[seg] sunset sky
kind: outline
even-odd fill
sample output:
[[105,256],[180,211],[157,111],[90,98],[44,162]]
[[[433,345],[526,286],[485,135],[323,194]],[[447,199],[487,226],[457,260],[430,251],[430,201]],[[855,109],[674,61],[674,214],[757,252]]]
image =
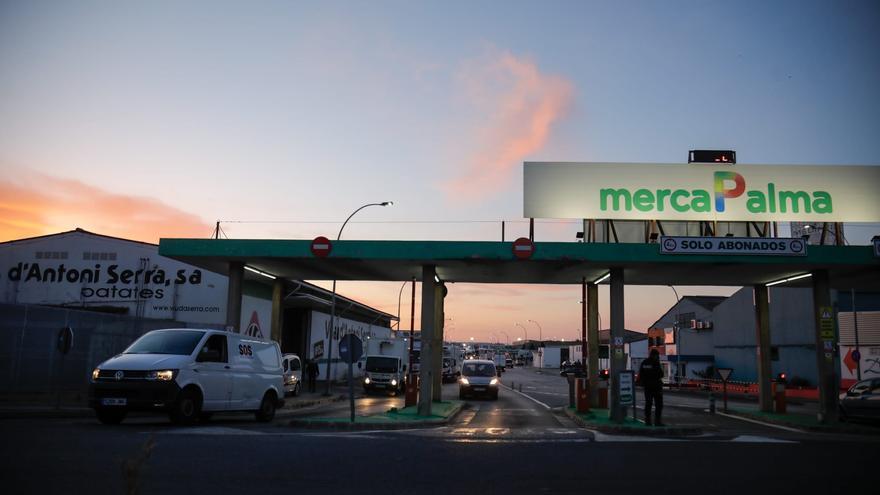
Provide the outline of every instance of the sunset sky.
[[[522,217],[522,161],[684,162],[689,148],[736,149],[740,164],[877,164],[880,108],[880,4],[873,1],[629,1],[625,2],[415,1],[342,2],[104,1],[6,1],[0,2],[0,241],[81,228],[103,234],[155,242],[161,237],[209,237],[218,219],[229,238],[332,238],[349,213],[366,202],[394,201],[394,207],[365,209],[345,228],[345,239],[497,240],[504,219],[509,240],[528,232]],[[574,338],[580,321],[579,286],[487,286],[456,284],[446,303],[453,337],[490,340],[505,331],[513,340],[540,324],[545,337]],[[627,328],[643,331],[676,301],[672,289],[628,287]],[[341,282],[339,292],[396,314],[399,284]],[[536,240],[574,241],[578,223],[546,219],[538,224]],[[851,227],[850,242],[863,242],[880,231],[877,224]],[[681,288],[679,294],[730,294],[735,288]],[[607,318],[607,291],[602,288],[602,315]]]

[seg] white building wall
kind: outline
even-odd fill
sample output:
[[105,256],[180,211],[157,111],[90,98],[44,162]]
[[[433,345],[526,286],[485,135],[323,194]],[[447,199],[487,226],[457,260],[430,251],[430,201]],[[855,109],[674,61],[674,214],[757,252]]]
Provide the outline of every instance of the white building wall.
[[[332,337],[331,364],[331,380],[341,380],[347,377],[347,364],[339,359],[339,340],[343,336],[352,332],[363,341],[367,340],[368,335],[371,339],[392,339],[392,332],[390,328],[376,325],[372,325],[344,318],[336,317],[334,330],[331,337],[330,324],[330,315],[322,312],[312,311],[310,315],[310,337],[309,358],[319,359],[319,379],[325,379],[327,370],[328,348]],[[362,376],[363,370],[354,366],[353,371],[354,376]]]

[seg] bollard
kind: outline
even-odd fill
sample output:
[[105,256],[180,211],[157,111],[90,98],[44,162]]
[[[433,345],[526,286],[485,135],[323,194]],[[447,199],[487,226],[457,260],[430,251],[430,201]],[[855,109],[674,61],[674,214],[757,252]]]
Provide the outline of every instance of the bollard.
[[583,378],[576,378],[577,402],[577,411],[581,413],[589,412],[590,408],[590,402],[588,384],[587,379]]
[[774,385],[774,394],[775,412],[779,414],[786,414],[785,382],[777,382],[772,385]]
[[522,384],[520,384],[519,387],[519,392],[522,392]]
[[608,398],[609,388],[609,380],[599,380],[598,385],[599,391],[599,395],[598,408],[604,409],[608,409],[609,397]]
[[566,376],[568,382],[569,394],[569,408],[576,408],[575,395],[575,382],[574,377],[571,373]]
[[711,391],[710,390],[709,397],[709,413],[711,414],[715,414],[716,410],[714,393],[713,395]]

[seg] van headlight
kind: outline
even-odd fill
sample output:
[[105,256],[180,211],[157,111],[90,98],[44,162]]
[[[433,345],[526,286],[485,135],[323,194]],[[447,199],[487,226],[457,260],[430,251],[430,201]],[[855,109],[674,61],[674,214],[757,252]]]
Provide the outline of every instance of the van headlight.
[[146,378],[147,380],[166,381],[170,381],[174,379],[178,370],[155,370],[147,373]]
[[368,377],[367,376],[364,380],[364,382],[367,386],[368,385],[371,383],[371,379]]
[[469,381],[464,377],[463,376],[460,380],[460,384],[465,385],[469,385]]
[[391,383],[392,386],[397,386],[398,383],[396,379],[392,379],[390,383]]
[[499,382],[500,381],[496,378],[492,378],[489,384],[492,385],[497,385]]
[[99,376],[100,372],[101,371],[97,368],[95,368],[92,373],[91,375],[91,379],[93,382],[97,380]]

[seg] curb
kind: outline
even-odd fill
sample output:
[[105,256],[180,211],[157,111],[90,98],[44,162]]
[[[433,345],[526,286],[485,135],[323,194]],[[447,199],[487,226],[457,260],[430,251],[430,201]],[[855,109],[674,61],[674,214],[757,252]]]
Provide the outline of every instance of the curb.
[[590,422],[580,417],[577,413],[566,407],[562,409],[566,415],[576,423],[583,428],[609,434],[617,434],[647,436],[697,436],[703,434],[703,429],[699,427],[677,427],[673,426],[657,427],[651,429],[639,428],[623,425],[615,426],[601,425]]
[[843,434],[866,435],[880,435],[880,428],[869,428],[859,424],[848,422],[835,425],[806,425],[790,421],[787,421],[776,418],[769,418],[747,412],[731,410],[725,414],[762,422],[815,433],[830,433]]
[[309,419],[293,419],[288,424],[289,426],[310,429],[315,429],[335,431],[354,431],[377,430],[395,430],[414,429],[426,427],[441,426],[449,424],[458,414],[463,408],[464,404],[460,403],[455,406],[447,417],[442,419],[431,419],[412,421],[393,421],[369,423],[363,423],[316,421],[315,418]]

